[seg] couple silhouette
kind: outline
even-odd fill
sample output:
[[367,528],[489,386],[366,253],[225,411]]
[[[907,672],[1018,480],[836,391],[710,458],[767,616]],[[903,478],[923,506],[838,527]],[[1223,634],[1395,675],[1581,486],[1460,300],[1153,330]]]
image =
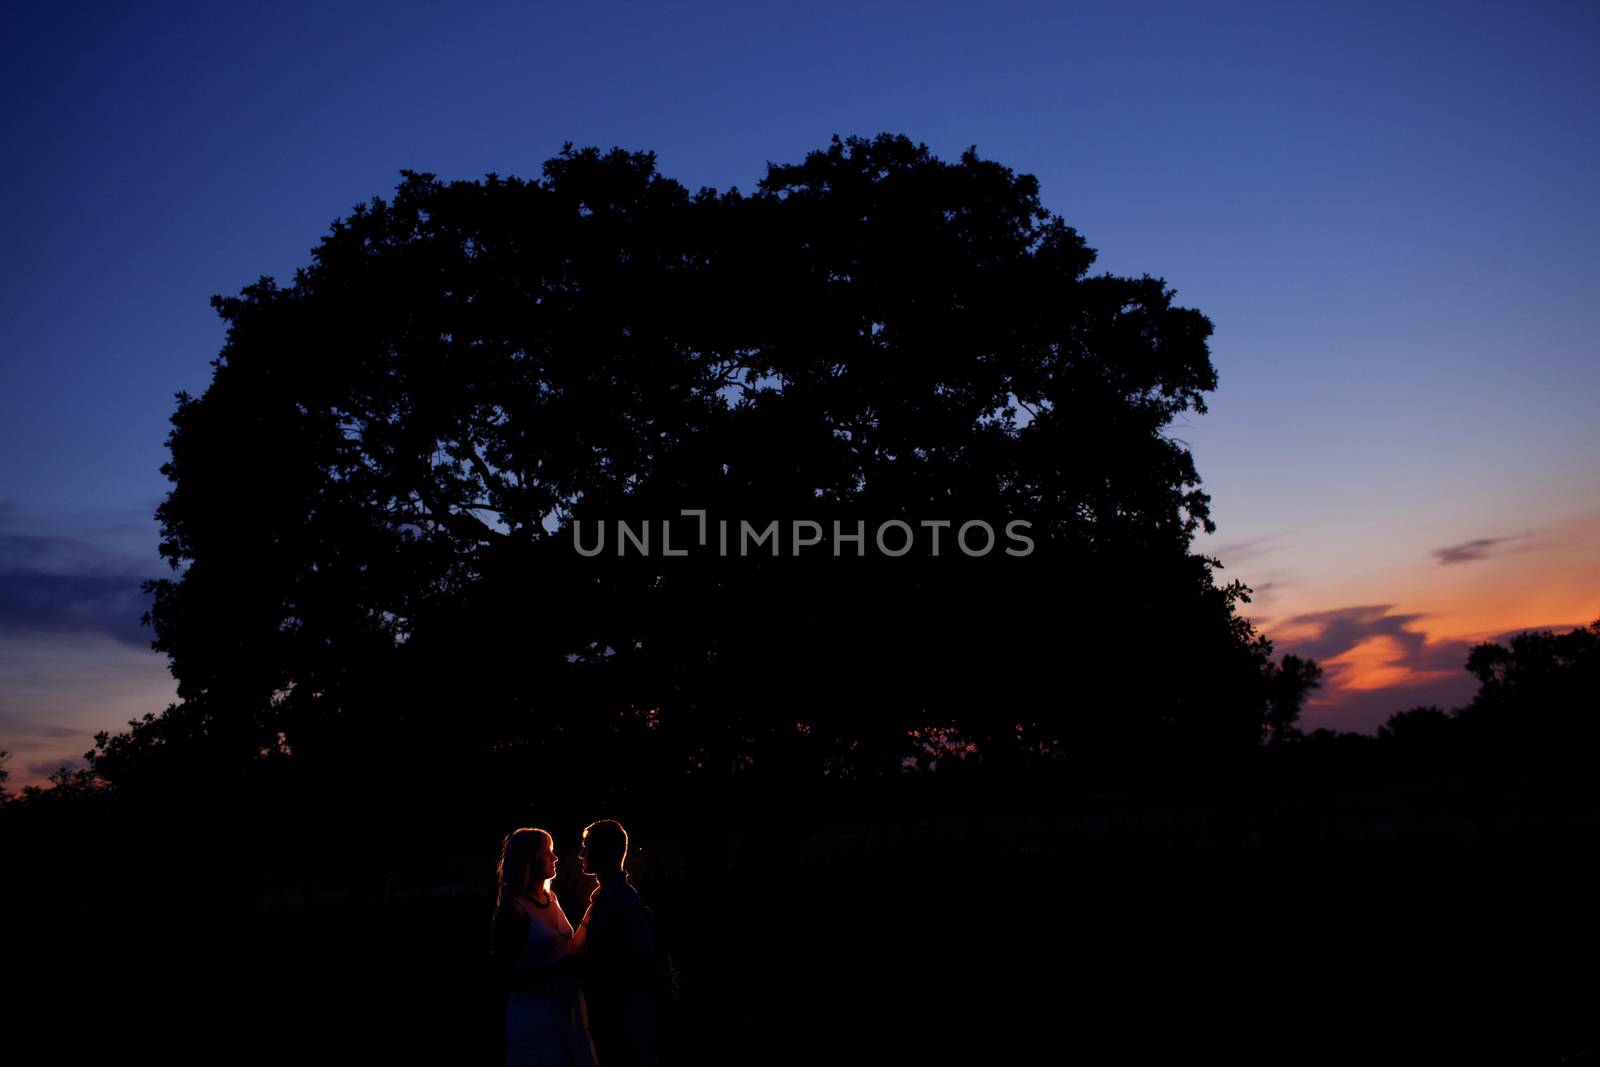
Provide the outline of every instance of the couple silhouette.
[[551,834],[539,828],[518,828],[505,838],[497,871],[498,885],[490,955],[508,989],[504,1020],[507,1067],[646,1067],[650,1062],[654,1023],[654,984],[657,956],[650,917],[623,870],[629,838],[619,822],[603,819],[584,828],[579,856],[583,873],[598,880],[581,921],[575,931],[550,887],[558,867]]

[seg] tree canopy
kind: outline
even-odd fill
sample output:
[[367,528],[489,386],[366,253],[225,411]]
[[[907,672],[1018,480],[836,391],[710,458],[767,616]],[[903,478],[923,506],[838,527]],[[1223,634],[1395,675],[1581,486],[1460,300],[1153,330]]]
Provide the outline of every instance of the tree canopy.
[[[1041,202],[1037,181],[969,151],[949,163],[901,136],[838,140],[794,165],[772,165],[752,192],[690,191],[657,171],[653,154],[566,148],[535,180],[450,181],[408,171],[391,200],[374,199],[335,223],[289,286],[262,281],[214,304],[229,329],[204,395],[179,395],[169,442],[171,491],[158,511],[174,576],[151,583],[156,647],[170,655],[181,703],[101,745],[96,769],[113,778],[164,747],[202,745],[225,761],[287,760],[336,768],[389,756],[472,766],[511,754],[636,753],[676,772],[784,768],[870,775],[966,752],[997,763],[1166,746],[1186,752],[1256,745],[1272,715],[1288,726],[1299,702],[1268,677],[1269,647],[1234,610],[1247,591],[1219,582],[1190,539],[1213,524],[1190,451],[1168,431],[1218,384],[1206,341],[1213,327],[1159,278],[1090,274],[1096,253]],[[781,552],[663,554],[661,520],[681,546],[695,531],[702,510],[714,545],[718,521],[783,524]],[[796,519],[865,530],[865,540],[798,550],[789,538]],[[618,520],[655,524],[653,551],[618,554]],[[1001,544],[988,554],[962,552],[956,533],[971,520],[988,522]],[[878,552],[872,532],[897,521],[914,536],[903,557]],[[1032,551],[1007,555],[1006,523],[1023,519]],[[613,539],[597,556],[576,551],[580,541],[608,528]]]
[[1561,756],[1593,761],[1600,736],[1600,716],[1597,712],[1596,694],[1600,692],[1600,618],[1587,625],[1560,635],[1548,630],[1523,632],[1512,636],[1506,644],[1487,642],[1473,647],[1465,666],[1479,681],[1479,688],[1469,705],[1458,710],[1455,717],[1467,742],[1482,748],[1535,754],[1543,762]]

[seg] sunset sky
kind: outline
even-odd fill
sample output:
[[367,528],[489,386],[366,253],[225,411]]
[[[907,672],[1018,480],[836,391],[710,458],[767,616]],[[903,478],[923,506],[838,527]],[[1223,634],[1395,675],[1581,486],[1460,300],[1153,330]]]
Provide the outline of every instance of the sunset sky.
[[1040,180],[1043,200],[1101,252],[1097,270],[1160,276],[1216,324],[1211,350],[1222,381],[1208,413],[1172,430],[1194,449],[1219,529],[1197,546],[1256,589],[1248,613],[1283,650],[1314,656],[1328,671],[1307,725],[1370,731],[1393,711],[1421,703],[1461,704],[1473,690],[1462,666],[1470,644],[1526,628],[1570,628],[1600,617],[1600,298],[1600,122],[1600,8],[1592,4],[810,4],[526,4],[8,5],[0,22],[8,163],[0,179],[11,213],[0,272],[0,747],[11,751],[12,786],[34,781],[90,748],[92,734],[169,703],[175,687],[139,624],[141,579],[163,574],[152,513],[167,487],[158,470],[174,392],[204,390],[223,332],[207,301],[270,274],[286,281],[336,216],[393,188],[403,167],[455,178],[534,174],[565,142],[655,150],[661,171],[690,187],[752,188],[768,161],[795,162],[836,134],[904,133],[950,159],[968,147]]

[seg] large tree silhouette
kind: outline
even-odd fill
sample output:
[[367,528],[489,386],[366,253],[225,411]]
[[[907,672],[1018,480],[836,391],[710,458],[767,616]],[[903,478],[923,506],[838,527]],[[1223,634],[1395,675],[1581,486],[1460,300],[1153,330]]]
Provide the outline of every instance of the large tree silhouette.
[[[1212,325],[1158,279],[1090,275],[1094,250],[1040,203],[1036,181],[969,152],[950,164],[902,137],[837,140],[796,165],[772,165],[753,193],[690,191],[657,173],[652,154],[565,149],[537,179],[447,183],[409,172],[391,200],[362,205],[335,225],[288,287],[267,279],[215,304],[229,332],[204,396],[179,395],[170,441],[172,490],[158,514],[175,577],[153,582],[156,647],[170,655],[181,703],[99,746],[96,769],[114,780],[162,751],[205,750],[210,767],[281,761],[337,772],[356,763],[426,761],[444,776],[519,752],[580,772],[581,755],[718,774],[761,769],[858,775],[897,770],[917,730],[997,763],[1166,748],[1187,753],[1257,744],[1269,714],[1268,646],[1235,611],[1243,587],[1219,584],[1190,539],[1212,523],[1191,455],[1167,430],[1218,384],[1206,343]],[[682,508],[729,520],[866,523],[904,520],[919,536],[904,558],[809,553],[739,557],[577,554],[572,524],[675,518],[679,537],[694,527]],[[1030,521],[1031,555],[969,557],[955,548],[956,528],[969,519]],[[924,520],[951,520],[935,557]]]

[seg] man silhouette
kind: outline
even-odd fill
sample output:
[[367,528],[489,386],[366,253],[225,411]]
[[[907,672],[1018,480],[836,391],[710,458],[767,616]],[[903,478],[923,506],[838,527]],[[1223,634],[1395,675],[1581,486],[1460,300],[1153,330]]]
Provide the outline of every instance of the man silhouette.
[[574,940],[583,957],[581,971],[593,1045],[599,1067],[647,1067],[651,1060],[650,1046],[654,1033],[653,977],[655,973],[656,949],[650,918],[623,868],[629,840],[622,824],[610,819],[594,822],[584,830],[579,857],[582,870],[599,881]]

